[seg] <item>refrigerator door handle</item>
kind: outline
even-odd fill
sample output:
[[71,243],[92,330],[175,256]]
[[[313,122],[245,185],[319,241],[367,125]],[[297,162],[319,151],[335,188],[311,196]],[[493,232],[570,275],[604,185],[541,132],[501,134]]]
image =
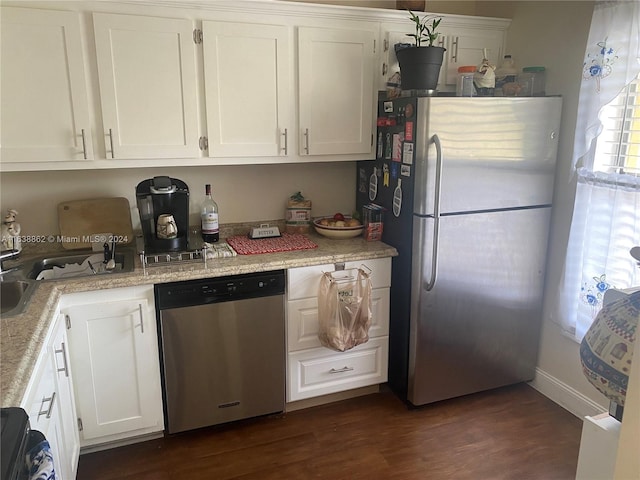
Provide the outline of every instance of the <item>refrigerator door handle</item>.
[[434,220],[434,224],[432,248],[432,260],[431,265],[432,265],[429,282],[425,286],[426,291],[431,291],[435,285],[437,277],[438,263],[439,230],[440,214],[440,202],[442,167],[443,159],[441,142],[437,134],[434,134],[431,138],[431,142],[435,145],[436,151],[436,173],[434,195],[434,212],[433,216]]

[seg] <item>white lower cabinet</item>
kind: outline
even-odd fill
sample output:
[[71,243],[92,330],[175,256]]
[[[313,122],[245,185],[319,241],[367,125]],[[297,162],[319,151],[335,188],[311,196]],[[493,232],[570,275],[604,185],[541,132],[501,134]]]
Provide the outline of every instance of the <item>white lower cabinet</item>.
[[153,285],[73,294],[62,297],[62,312],[67,318],[71,360],[75,377],[75,395],[81,428],[81,443],[83,447],[111,442],[162,431],[164,427],[157,341]]
[[50,445],[57,479],[75,479],[79,454],[79,440],[73,391],[73,385],[67,347],[67,340],[64,319],[56,313],[46,345],[41,352],[21,405],[29,416],[30,427],[43,433]]
[[336,270],[334,264],[319,265],[289,269],[287,283],[287,343],[288,347],[287,364],[287,401],[290,402],[386,382],[388,369],[389,293],[391,273],[391,258],[383,258],[345,263],[345,269],[356,268],[363,265],[371,270],[372,294],[372,324],[369,331],[369,341],[345,352],[340,352],[321,346],[317,335],[319,329],[317,296],[322,273]]

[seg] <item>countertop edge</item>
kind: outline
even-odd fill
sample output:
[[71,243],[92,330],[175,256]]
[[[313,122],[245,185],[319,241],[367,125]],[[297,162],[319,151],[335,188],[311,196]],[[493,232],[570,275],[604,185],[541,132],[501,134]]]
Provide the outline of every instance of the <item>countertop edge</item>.
[[313,235],[312,240],[318,244],[318,249],[254,255],[240,255],[230,258],[209,260],[206,267],[202,262],[165,266],[148,267],[145,274],[138,258],[134,272],[111,275],[86,281],[86,277],[66,280],[39,281],[25,310],[21,314],[2,318],[0,341],[0,391],[2,407],[19,406],[23,398],[50,329],[52,317],[63,295],[71,293],[127,287],[265,271],[334,263],[391,257],[399,255],[396,249],[381,242],[367,242],[361,239],[332,241]]

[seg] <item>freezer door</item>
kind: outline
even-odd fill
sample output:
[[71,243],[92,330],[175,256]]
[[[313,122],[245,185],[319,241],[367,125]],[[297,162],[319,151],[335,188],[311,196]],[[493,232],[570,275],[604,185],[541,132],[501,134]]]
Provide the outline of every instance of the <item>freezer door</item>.
[[[443,217],[440,221],[436,263],[433,256],[434,218],[414,218],[414,257],[412,281],[408,400],[416,406],[532,379],[537,359],[545,260],[550,208],[541,208]],[[434,268],[437,269],[433,288],[427,290]]]
[[416,164],[415,214],[433,215],[436,189],[437,152],[433,141],[436,134],[442,147],[440,211],[444,213],[488,210],[523,206],[551,204],[554,178],[562,101],[561,97],[527,98],[497,98],[427,97],[418,99],[417,141],[415,146]]

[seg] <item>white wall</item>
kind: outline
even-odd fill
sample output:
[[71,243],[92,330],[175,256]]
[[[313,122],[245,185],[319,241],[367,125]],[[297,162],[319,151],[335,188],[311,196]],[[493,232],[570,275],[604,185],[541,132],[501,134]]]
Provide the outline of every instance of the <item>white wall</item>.
[[[563,95],[563,115],[559,146],[559,163],[556,180],[547,276],[547,299],[559,284],[572,212],[575,183],[571,179],[571,162],[579,89],[584,53],[590,25],[593,2],[572,1],[538,2],[521,1],[512,3],[513,19],[508,35],[507,46],[519,66],[540,65],[547,67],[547,93]],[[562,334],[558,325],[549,320],[546,313],[541,336],[538,365],[541,375],[536,379],[535,386],[575,413],[594,415],[587,409],[600,407],[606,409],[608,402],[586,379],[581,370],[578,344]],[[576,403],[576,397],[581,398],[580,402]]]
[[300,190],[312,203],[312,216],[328,215],[337,212],[351,213],[355,205],[355,168],[353,162],[312,164],[189,167],[78,171],[3,173],[0,178],[0,205],[2,209],[15,208],[18,212],[23,235],[57,234],[59,230],[57,221],[57,205],[64,201],[105,197],[127,197],[131,206],[135,206],[135,187],[140,181],[158,175],[165,175],[185,181],[189,187],[191,203],[190,207],[191,223],[197,225],[199,221],[199,205],[204,196],[204,184],[210,183],[220,210],[221,223],[256,222],[254,221],[284,219],[286,202],[289,196]]

